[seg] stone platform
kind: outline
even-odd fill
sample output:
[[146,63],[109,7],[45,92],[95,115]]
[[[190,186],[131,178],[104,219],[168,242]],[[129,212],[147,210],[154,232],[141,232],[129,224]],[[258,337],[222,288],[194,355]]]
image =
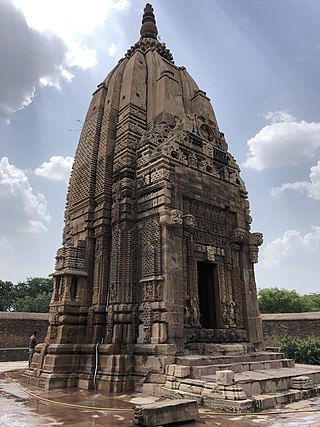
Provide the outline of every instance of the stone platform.
[[175,364],[166,366],[166,382],[161,389],[162,396],[169,398],[180,398],[195,399],[199,404],[212,409],[234,412],[252,412],[270,408],[315,396],[320,394],[320,366],[306,365],[296,365],[292,359],[285,358],[283,354],[278,352],[255,352],[244,354],[240,351],[232,351],[230,346],[230,351],[225,354],[198,355],[194,354],[176,357]]

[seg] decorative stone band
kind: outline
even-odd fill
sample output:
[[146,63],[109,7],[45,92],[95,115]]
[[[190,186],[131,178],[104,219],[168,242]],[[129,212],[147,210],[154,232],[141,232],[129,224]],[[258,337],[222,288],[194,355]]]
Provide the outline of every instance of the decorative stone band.
[[296,377],[293,377],[291,380],[291,388],[301,390],[311,389],[313,386],[313,384],[311,378],[308,376],[300,376]]

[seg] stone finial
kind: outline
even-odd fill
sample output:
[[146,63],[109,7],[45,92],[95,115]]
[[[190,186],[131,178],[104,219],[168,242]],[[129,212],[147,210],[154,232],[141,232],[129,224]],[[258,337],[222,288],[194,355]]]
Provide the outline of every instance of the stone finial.
[[158,32],[155,19],[155,16],[153,12],[153,8],[151,4],[147,3],[144,10],[144,13],[142,21],[142,25],[140,31],[141,38],[145,38],[147,37],[157,39]]

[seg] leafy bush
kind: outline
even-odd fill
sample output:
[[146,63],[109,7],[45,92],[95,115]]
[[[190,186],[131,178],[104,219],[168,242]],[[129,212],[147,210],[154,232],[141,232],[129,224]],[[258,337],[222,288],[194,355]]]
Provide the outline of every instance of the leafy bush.
[[280,346],[280,351],[284,353],[288,358],[294,359],[296,363],[307,364],[320,365],[320,338],[316,338],[312,337],[304,340],[290,336],[286,335],[281,341]]

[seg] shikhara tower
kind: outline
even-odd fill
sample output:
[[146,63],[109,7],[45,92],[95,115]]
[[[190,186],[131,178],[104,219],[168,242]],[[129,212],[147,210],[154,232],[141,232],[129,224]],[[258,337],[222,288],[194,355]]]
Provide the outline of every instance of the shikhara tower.
[[251,220],[246,190],[234,158],[230,155],[224,136],[220,131],[209,99],[184,68],[175,65],[170,51],[157,38],[158,33],[152,7],[147,3],[144,12],[139,41],[131,48],[94,92],[83,127],[76,154],[68,191],[62,247],[57,251],[50,322],[46,341],[35,357],[29,376],[30,382],[48,387],[75,386],[91,388],[94,381],[98,388],[116,391],[131,388],[146,374],[154,373],[160,383],[166,364],[173,363],[176,354],[185,352],[212,351],[214,343],[246,343],[249,348],[261,348],[263,341],[261,322],[257,302],[254,269],[263,235],[249,232]]

